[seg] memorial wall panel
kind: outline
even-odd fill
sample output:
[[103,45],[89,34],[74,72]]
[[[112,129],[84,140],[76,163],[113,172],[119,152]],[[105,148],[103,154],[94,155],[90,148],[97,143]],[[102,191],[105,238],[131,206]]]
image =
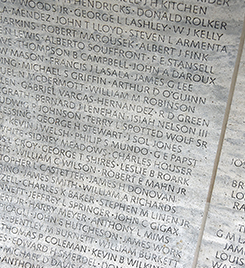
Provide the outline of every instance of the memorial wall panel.
[[[122,268],[191,267],[200,230],[226,105],[241,34],[245,7],[244,0],[180,0],[176,1],[138,0],[109,1],[87,0],[40,1],[36,0],[0,0],[0,267],[53,268]],[[240,189],[234,187],[234,193],[240,197]],[[243,156],[234,156],[232,164]]]
[[245,229],[244,213],[245,209],[244,198],[244,147],[245,143],[244,138],[245,128],[244,126],[245,122],[244,117],[245,113],[244,108],[245,103],[243,98],[244,90],[245,55],[243,49],[243,54],[232,104],[223,147],[219,166],[216,179],[205,230],[199,257],[198,267],[233,267],[231,268],[243,267],[245,262],[244,259]]

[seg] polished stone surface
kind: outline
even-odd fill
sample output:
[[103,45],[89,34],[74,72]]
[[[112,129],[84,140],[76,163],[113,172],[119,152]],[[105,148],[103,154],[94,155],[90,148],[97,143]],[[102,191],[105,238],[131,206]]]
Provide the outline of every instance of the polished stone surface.
[[245,208],[244,197],[245,182],[244,177],[245,160],[244,159],[245,135],[245,123],[244,118],[245,114],[244,107],[245,103],[243,97],[244,91],[245,53],[243,49],[243,53],[232,103],[223,146],[220,161],[218,168],[215,184],[205,230],[204,234],[197,267],[244,267],[244,261],[245,224],[244,217]]
[[58,1],[2,0],[0,7],[0,64],[0,95],[1,99],[0,106],[0,221],[0,259],[1,267],[70,268],[94,267],[101,268],[128,267],[144,268],[165,267],[190,268],[193,261],[210,182],[242,28],[244,1],[206,1],[202,0],[168,1],[131,0],[119,1],[80,1],[70,0]]

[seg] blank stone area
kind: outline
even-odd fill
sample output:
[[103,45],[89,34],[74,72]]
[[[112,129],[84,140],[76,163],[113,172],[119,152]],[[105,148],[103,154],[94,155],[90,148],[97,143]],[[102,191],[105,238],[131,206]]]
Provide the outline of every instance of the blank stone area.
[[245,139],[244,135],[245,125],[244,117],[245,113],[244,108],[245,103],[243,97],[244,87],[245,56],[243,48],[243,53],[233,99],[224,142],[220,161],[217,173],[215,184],[204,234],[197,267],[233,267],[244,267],[244,249],[245,237],[244,218],[245,204],[244,199],[245,195],[244,165],[244,149]]
[[51,268],[159,268],[190,268],[193,261],[210,181],[242,28],[244,0],[227,1],[178,0],[174,1],[132,0],[119,1],[67,0],[46,1],[26,0],[0,0],[0,267]]

